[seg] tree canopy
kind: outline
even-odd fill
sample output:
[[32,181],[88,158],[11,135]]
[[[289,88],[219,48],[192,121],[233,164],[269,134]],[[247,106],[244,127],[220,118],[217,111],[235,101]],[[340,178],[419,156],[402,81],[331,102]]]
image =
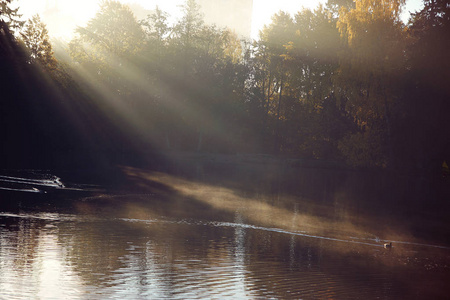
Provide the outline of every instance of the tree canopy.
[[[292,157],[338,161],[354,167],[371,168],[400,168],[437,171],[444,160],[448,160],[450,146],[448,125],[449,97],[449,5],[443,0],[425,0],[423,10],[412,15],[409,24],[403,24],[400,17],[405,0],[374,1],[370,0],[331,0],[313,10],[303,9],[292,15],[281,11],[261,30],[258,41],[242,41],[230,30],[205,23],[195,0],[187,0],[183,6],[181,19],[169,24],[169,15],[158,8],[143,20],[138,20],[127,6],[117,1],[103,1],[97,14],[84,26],[77,29],[77,35],[68,45],[71,58],[61,62],[55,60],[45,24],[36,15],[25,24],[21,23],[18,9],[9,9],[11,0],[2,0],[1,5],[1,63],[5,70],[16,70],[13,76],[2,73],[2,86],[12,95],[17,90],[10,82],[21,82],[20,74],[31,73],[34,65],[46,66],[40,74],[52,74],[53,90],[57,87],[57,95],[69,95],[80,120],[88,119],[99,128],[97,138],[104,135],[102,151],[109,151],[115,155],[156,148],[160,151],[189,151],[266,153]],[[28,94],[17,92],[16,103],[27,103]]]

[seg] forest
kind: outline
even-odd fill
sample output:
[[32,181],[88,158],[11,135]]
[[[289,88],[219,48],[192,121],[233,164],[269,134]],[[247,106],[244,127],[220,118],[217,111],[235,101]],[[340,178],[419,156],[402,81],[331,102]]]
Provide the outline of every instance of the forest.
[[51,41],[46,26],[37,15],[26,21],[22,20],[19,8],[12,8],[12,0],[0,0],[0,114],[1,168],[74,168],[120,164],[157,163],[165,155],[176,152],[268,154],[279,157],[296,158],[339,163],[349,168],[393,170],[442,176],[442,165],[450,162],[450,6],[447,0],[424,0],[424,9],[413,14],[406,25],[399,17],[406,0],[331,0],[313,10],[302,9],[293,16],[280,10],[254,41],[242,39],[230,30],[205,24],[196,0],[187,0],[182,8],[183,16],[175,24],[168,23],[169,15],[157,8],[146,19],[138,20],[129,7],[117,1],[105,0],[96,15],[83,27],[78,27],[74,39],[68,43]]

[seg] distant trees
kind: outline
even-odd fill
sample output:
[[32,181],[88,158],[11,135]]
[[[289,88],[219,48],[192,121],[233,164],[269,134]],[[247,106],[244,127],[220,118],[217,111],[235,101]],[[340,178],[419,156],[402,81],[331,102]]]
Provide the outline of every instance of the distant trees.
[[[315,159],[341,160],[354,167],[437,170],[444,160],[449,160],[450,144],[448,120],[450,91],[449,86],[449,5],[443,0],[426,0],[424,9],[413,15],[408,26],[399,21],[404,0],[372,1],[331,0],[313,10],[304,9],[293,15],[281,12],[274,15],[271,23],[264,27],[257,42],[242,41],[230,30],[204,24],[197,2],[189,0],[182,6],[183,14],[179,21],[169,25],[169,15],[158,8],[144,20],[138,20],[127,6],[117,1],[103,1],[99,11],[85,26],[77,29],[77,36],[68,44],[72,60],[67,63],[71,76],[63,72],[55,59],[46,27],[36,15],[23,25],[17,10],[10,8],[10,0],[0,0],[0,64],[2,69],[0,85],[15,102],[1,101],[2,109],[15,112],[1,121],[4,129],[8,123],[20,124],[22,134],[33,124],[51,112],[65,116],[72,110],[76,116],[76,130],[65,122],[64,133],[56,131],[53,126],[62,119],[44,120],[46,132],[54,131],[56,136],[92,128],[99,151],[107,152],[113,157],[131,157],[138,152],[146,153],[147,149],[224,152],[260,152]],[[16,116],[26,109],[31,121],[23,122]],[[18,138],[2,130],[3,139],[16,143]],[[39,91],[31,98],[28,89],[19,90],[22,84]],[[30,108],[38,112],[39,117],[30,115]],[[50,75],[46,83],[41,79],[42,75]],[[57,144],[48,134],[46,140]]]
[[[419,24],[430,17],[416,15],[416,25],[407,27],[400,21],[400,14],[404,1],[331,0],[313,11],[305,9],[292,16],[283,12],[274,15],[271,23],[261,31],[259,40],[250,45],[239,40],[228,31],[205,25],[195,0],[188,0],[183,7],[183,17],[172,26],[167,23],[168,15],[157,8],[147,19],[137,22],[122,4],[106,1],[99,14],[84,28],[78,29],[79,37],[71,43],[73,58],[82,64],[89,52],[76,50],[84,43],[90,43],[91,49],[107,48],[109,38],[101,35],[100,24],[107,24],[106,15],[126,14],[130,17],[113,19],[105,28],[122,28],[121,32],[128,32],[126,40],[138,32],[137,36],[146,38],[126,43],[135,47],[125,55],[134,63],[125,67],[114,50],[105,51],[104,66],[110,68],[115,65],[122,71],[113,88],[124,84],[135,91],[135,81],[128,80],[127,76],[139,74],[142,94],[131,93],[129,98],[140,101],[141,128],[160,128],[160,133],[151,133],[151,143],[164,144],[166,148],[203,151],[256,151],[323,159],[341,159],[356,167],[390,167],[401,164],[401,158],[405,153],[405,127],[413,113],[406,103],[408,97],[407,88],[411,66],[419,61],[411,45],[419,40]],[[435,16],[443,16],[435,11],[439,1],[429,1]],[[96,68],[98,74],[109,73]],[[132,74],[124,75],[131,68]]]
[[[202,150],[215,151],[220,148],[226,151],[230,151],[230,142],[239,136],[239,130],[235,128],[235,123],[238,101],[241,101],[244,90],[245,75],[239,74],[240,70],[242,48],[236,36],[227,30],[205,25],[198,5],[193,1],[187,1],[183,8],[183,17],[175,24],[168,42],[173,54],[170,67],[174,72],[172,88],[178,92],[170,98],[175,101],[170,109],[179,117],[190,130],[177,138],[178,142],[193,150],[204,151]],[[186,140],[186,136],[191,136],[190,141]]]
[[[95,94],[101,89],[100,98],[104,99],[103,104],[124,128],[138,132],[140,142],[163,145],[167,148],[179,147],[195,150],[202,150],[205,144],[210,148],[210,139],[218,135],[216,130],[223,127],[214,125],[218,119],[230,119],[236,106],[235,92],[243,95],[245,78],[241,75],[237,76],[237,67],[241,62],[242,47],[236,36],[227,30],[204,25],[198,6],[194,1],[187,1],[183,8],[184,15],[174,26],[169,26],[167,19],[168,15],[158,9],[144,20],[138,21],[127,7],[116,1],[104,1],[97,15],[90,21],[86,27],[77,29],[78,36],[70,43],[71,56],[76,63],[74,67],[80,76],[86,79],[85,85]],[[127,109],[127,117],[123,114]]]
[[255,74],[250,77],[253,81],[252,86],[251,101],[257,103],[264,107],[264,115],[262,124],[266,146],[275,153],[284,153],[290,155],[300,155],[304,157],[334,159],[338,157],[337,143],[346,131],[350,125],[346,112],[338,105],[337,94],[332,79],[338,66],[338,58],[337,54],[340,50],[339,32],[336,27],[336,20],[325,7],[321,6],[314,11],[305,9],[297,13],[294,18],[284,13],[279,13],[273,17],[273,22],[261,31],[260,40],[253,46],[252,69]]

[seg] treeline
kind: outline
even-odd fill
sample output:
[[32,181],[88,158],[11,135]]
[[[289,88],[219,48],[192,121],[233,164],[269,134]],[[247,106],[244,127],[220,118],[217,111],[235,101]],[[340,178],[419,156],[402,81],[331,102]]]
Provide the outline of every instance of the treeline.
[[[19,12],[6,9],[10,1],[2,0],[1,43],[1,87],[7,91],[2,98],[2,141],[10,146],[3,150],[5,155],[33,144],[51,148],[48,153],[59,152],[63,160],[69,151],[80,157],[118,161],[147,156],[172,150],[230,153],[264,153],[293,157],[343,161],[354,167],[373,168],[388,168],[439,172],[443,162],[450,159],[450,129],[448,117],[450,107],[449,6],[445,0],[425,0],[423,10],[413,15],[406,26],[399,18],[404,1],[331,0],[313,10],[303,9],[293,16],[281,11],[272,17],[272,22],[263,29],[257,41],[240,40],[233,32],[205,24],[196,1],[187,0],[183,7],[183,17],[174,24],[168,24],[168,14],[157,9],[144,20],[137,20],[130,8],[115,1],[104,1],[95,17],[85,26],[77,29],[75,38],[67,45],[53,45],[59,49],[55,58],[45,27],[37,16],[23,24],[14,20]],[[46,137],[45,143],[33,140]]]

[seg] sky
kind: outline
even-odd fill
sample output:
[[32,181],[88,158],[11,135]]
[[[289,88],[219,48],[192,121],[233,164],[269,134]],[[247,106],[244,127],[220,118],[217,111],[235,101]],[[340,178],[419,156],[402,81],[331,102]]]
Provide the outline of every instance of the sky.
[[[49,34],[53,37],[70,40],[76,26],[84,26],[88,20],[94,17],[99,5],[100,0],[15,0],[14,3],[20,7],[19,11],[25,19],[29,18],[36,13],[40,15],[43,22],[47,24]],[[294,14],[303,8],[316,8],[321,3],[325,3],[326,0],[253,0],[252,38],[256,39],[259,31],[263,28],[264,24],[270,23],[272,15],[281,10]],[[130,4],[136,3],[149,10],[154,9],[157,5],[164,11],[168,12],[172,17],[172,22],[180,17],[180,6],[186,0],[119,0],[122,2]],[[410,12],[414,12],[421,9],[423,5],[421,0],[407,0],[402,19],[407,22]]]

